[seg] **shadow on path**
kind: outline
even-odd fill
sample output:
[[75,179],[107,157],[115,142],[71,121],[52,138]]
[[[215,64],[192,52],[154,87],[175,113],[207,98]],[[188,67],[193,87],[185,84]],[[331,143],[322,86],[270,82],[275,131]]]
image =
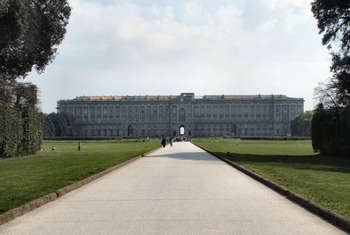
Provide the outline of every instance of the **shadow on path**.
[[146,157],[149,158],[171,158],[185,160],[198,160],[215,161],[219,161],[217,158],[205,152],[181,152],[179,153],[160,154],[156,154],[152,155]]

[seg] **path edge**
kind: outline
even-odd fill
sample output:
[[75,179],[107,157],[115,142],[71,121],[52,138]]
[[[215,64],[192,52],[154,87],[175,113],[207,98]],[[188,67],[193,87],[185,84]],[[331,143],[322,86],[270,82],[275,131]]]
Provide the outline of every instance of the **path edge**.
[[0,226],[35,209],[40,207],[44,205],[61,197],[66,194],[83,186],[104,176],[113,171],[131,163],[158,150],[163,147],[159,147],[143,154],[135,156],[130,159],[105,170],[81,180],[68,185],[56,190],[56,191],[43,196],[28,202],[16,208],[14,208],[1,214],[0,215]]
[[341,216],[330,211],[321,206],[310,201],[300,195],[293,192],[251,171],[229,160],[222,157],[215,153],[210,151],[203,147],[197,144],[191,143],[212,155],[231,166],[261,183],[293,202],[311,212],[317,215],[326,221],[346,232],[350,234],[350,221]]

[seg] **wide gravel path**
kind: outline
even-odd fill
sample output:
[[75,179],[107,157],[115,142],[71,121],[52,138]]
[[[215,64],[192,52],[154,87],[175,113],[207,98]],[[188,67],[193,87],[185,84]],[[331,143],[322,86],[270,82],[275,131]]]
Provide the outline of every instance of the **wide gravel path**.
[[268,188],[236,170],[190,143],[176,143],[173,147],[168,146],[109,174],[42,207],[12,221],[0,227],[0,234],[122,234],[201,234],[264,234],[268,235],[279,234],[309,234],[346,234],[331,225],[281,196]]

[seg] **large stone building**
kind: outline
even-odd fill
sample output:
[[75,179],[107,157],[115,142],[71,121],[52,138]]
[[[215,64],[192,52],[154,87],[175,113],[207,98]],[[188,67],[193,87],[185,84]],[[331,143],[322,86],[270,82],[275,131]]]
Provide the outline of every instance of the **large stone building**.
[[72,100],[59,100],[57,109],[59,113],[65,113],[73,116],[80,129],[75,135],[84,136],[128,136],[143,137],[176,136],[182,134],[192,136],[284,136],[290,134],[290,121],[303,112],[305,101],[301,98],[292,98],[282,95],[254,95],[250,96],[236,95],[207,95],[198,97],[191,93],[183,93],[178,96],[86,96],[78,97]]

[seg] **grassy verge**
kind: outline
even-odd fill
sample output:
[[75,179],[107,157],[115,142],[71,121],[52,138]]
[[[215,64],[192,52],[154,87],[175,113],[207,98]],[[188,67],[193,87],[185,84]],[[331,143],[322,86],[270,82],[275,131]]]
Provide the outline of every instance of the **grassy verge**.
[[[149,142],[133,141],[93,141],[81,143],[81,151],[78,153],[78,145],[76,141],[64,141],[46,142],[42,145],[43,150],[32,156],[28,157],[0,160],[0,213],[19,206],[27,202],[52,192],[60,188],[102,171],[160,146],[160,141],[153,140]],[[50,146],[55,146],[56,150],[52,151]]]
[[[244,141],[228,139],[198,139],[193,142],[234,162],[298,194],[348,219],[350,219],[350,159],[339,158],[335,157],[319,156],[313,153],[310,141]],[[227,151],[231,153],[231,157],[226,156]]]

